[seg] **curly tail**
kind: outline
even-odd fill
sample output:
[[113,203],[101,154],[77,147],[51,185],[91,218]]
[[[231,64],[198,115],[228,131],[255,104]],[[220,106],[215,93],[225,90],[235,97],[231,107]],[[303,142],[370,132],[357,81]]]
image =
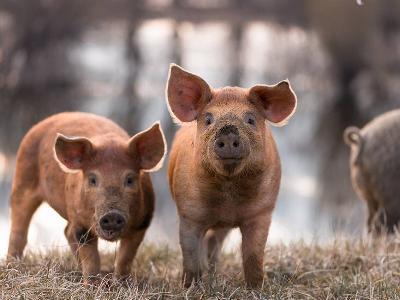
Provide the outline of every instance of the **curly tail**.
[[347,128],[346,128],[343,134],[344,141],[347,145],[351,146],[355,146],[357,147],[352,148],[354,152],[353,161],[355,163],[359,163],[360,161],[360,154],[362,150],[363,146],[363,138],[360,132],[360,129],[356,127],[352,126]]
[[343,137],[346,144],[350,146],[355,144],[357,145],[361,145],[362,141],[362,137],[360,133],[360,129],[354,126],[351,126],[346,128],[343,134]]

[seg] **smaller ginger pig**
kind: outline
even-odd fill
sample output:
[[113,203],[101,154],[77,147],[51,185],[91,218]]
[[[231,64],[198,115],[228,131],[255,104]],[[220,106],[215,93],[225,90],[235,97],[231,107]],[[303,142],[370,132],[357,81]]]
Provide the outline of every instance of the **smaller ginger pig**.
[[16,168],[10,201],[11,211],[11,228],[8,252],[9,257],[21,257],[27,242],[28,227],[32,216],[41,203],[46,202],[62,217],[68,221],[65,234],[72,251],[76,255],[81,266],[85,282],[91,282],[100,271],[100,258],[97,245],[99,238],[109,241],[121,241],[116,257],[114,277],[120,279],[129,276],[131,263],[152,219],[155,199],[149,172],[157,170],[161,165],[166,152],[166,144],[162,130],[158,121],[150,128],[131,137],[120,127],[106,118],[86,113],[73,112],[54,115],[42,121],[30,129],[23,139],[17,153]]

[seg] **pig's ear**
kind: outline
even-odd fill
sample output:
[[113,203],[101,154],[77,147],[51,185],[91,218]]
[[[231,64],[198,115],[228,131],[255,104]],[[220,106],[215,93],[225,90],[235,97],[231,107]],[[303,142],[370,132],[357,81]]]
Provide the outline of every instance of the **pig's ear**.
[[166,94],[171,115],[178,120],[182,122],[190,122],[196,119],[201,111],[211,98],[211,88],[203,79],[198,76],[188,72],[182,68],[175,64],[171,64],[170,67],[166,90]]
[[93,145],[89,139],[82,137],[68,137],[59,133],[57,134],[54,145],[54,156],[63,171],[70,173],[76,172],[83,168],[84,164],[88,161],[93,153]]
[[142,169],[148,172],[155,171],[161,168],[167,149],[165,138],[159,122],[156,122],[148,129],[138,133],[131,138],[128,145],[129,153],[137,159],[139,164],[140,169]]
[[297,103],[297,99],[296,95],[292,89],[288,80],[284,80],[275,85],[257,85],[251,88],[249,92],[250,94],[250,99],[254,99],[260,103],[264,114],[265,118],[274,125],[278,126],[282,126],[286,124],[289,119],[294,113],[296,109]]

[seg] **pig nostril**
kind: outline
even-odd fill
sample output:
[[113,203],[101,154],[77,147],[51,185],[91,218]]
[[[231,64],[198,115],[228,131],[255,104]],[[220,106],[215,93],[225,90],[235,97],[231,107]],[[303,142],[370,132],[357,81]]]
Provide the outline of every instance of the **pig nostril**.
[[233,143],[233,147],[237,148],[239,146],[239,142],[235,141]]
[[218,145],[221,149],[222,148],[224,147],[224,142],[219,142]]
[[125,225],[126,223],[125,219],[121,215],[114,213],[109,213],[101,218],[99,222],[100,223],[100,227],[104,230],[118,231],[122,229]]

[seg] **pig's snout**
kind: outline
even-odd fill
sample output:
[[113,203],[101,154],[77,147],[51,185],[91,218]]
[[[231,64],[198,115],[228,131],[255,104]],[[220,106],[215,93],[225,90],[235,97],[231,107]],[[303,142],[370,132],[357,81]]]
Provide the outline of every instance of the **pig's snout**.
[[226,125],[220,129],[216,137],[214,144],[214,150],[217,156],[221,159],[238,159],[242,158],[243,152],[243,144],[240,138],[239,132],[236,126],[230,125]]
[[121,214],[117,212],[109,212],[102,216],[99,221],[100,226],[102,230],[106,231],[110,231],[117,232],[122,230],[126,224],[126,220],[124,216]]

